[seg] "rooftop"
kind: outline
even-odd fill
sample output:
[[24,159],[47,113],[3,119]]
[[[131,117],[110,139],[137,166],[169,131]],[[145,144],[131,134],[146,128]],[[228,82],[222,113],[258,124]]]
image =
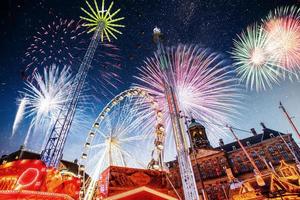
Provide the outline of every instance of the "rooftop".
[[[2,164],[4,160],[8,162],[14,161],[20,159],[41,159],[41,155],[37,152],[32,151],[27,149],[24,149],[21,145],[20,149],[8,155],[2,155],[0,159],[0,165]],[[70,171],[76,174],[78,169],[78,164],[75,162],[77,161],[71,162],[72,161],[61,160],[61,164],[64,166]]]
[[[279,136],[279,134],[284,135],[286,134],[284,134],[274,130],[264,127],[263,130],[264,131],[260,134],[254,135],[250,137],[245,138],[240,140],[243,145],[246,146],[250,145],[257,144],[268,139]],[[237,141],[236,141],[214,148],[217,150],[223,150],[227,152],[229,152],[240,148],[240,147]]]

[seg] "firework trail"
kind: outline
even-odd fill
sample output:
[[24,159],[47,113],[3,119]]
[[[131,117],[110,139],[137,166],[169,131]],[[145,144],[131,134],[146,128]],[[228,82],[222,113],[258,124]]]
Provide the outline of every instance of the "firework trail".
[[[185,115],[191,115],[196,119],[204,121],[208,128],[208,133],[213,135],[225,133],[224,130],[213,124],[228,123],[230,118],[237,114],[237,110],[239,102],[239,88],[236,79],[232,77],[233,73],[229,66],[226,66],[220,56],[214,53],[209,53],[207,49],[200,48],[193,45],[179,45],[179,46],[166,49],[166,56],[171,64],[170,69],[171,79],[173,79],[174,90],[177,94],[180,106]],[[167,123],[167,132],[171,130],[170,119],[167,113],[167,103],[165,98],[163,81],[168,81],[166,72],[160,69],[160,54],[155,52],[154,57],[148,58],[143,66],[139,68],[140,73],[136,78],[140,81],[137,85],[152,94],[164,110],[165,116]],[[167,134],[168,137],[173,134]]]
[[12,133],[11,137],[13,137],[15,134],[18,128],[24,117],[25,109],[26,109],[27,99],[26,97],[23,97],[20,102],[17,113],[16,114],[15,119],[13,124]]
[[26,116],[32,118],[30,126],[25,139],[24,145],[26,146],[29,140],[29,138],[32,134],[36,134],[38,132],[47,133],[51,125],[58,115],[58,114],[62,107],[68,99],[68,95],[70,91],[73,78],[69,67],[65,67],[60,71],[56,65],[53,65],[49,68],[44,70],[43,74],[37,73],[39,72],[34,73],[32,81],[27,81],[25,91],[23,93],[27,100],[27,109]]
[[[25,53],[24,61],[25,67],[22,71],[22,75],[25,80],[31,81],[35,72],[44,68],[48,68],[53,64],[57,64],[61,66],[66,66],[71,67],[71,70],[76,72],[81,62],[81,60],[88,46],[87,40],[89,41],[86,34],[86,29],[81,21],[68,20],[56,17],[54,21],[45,26],[41,27],[39,31],[33,36],[32,41]],[[93,68],[91,74],[93,74],[88,81],[90,85],[92,85],[91,89],[94,90],[96,100],[100,100],[101,96],[107,98],[112,96],[115,89],[117,89],[117,85],[121,82],[119,74],[121,67],[121,58],[119,55],[119,48],[112,44],[109,44],[105,41],[98,45],[101,47],[97,49],[95,53],[95,57],[92,63]]]
[[[267,34],[268,39],[266,47],[266,51],[270,53],[272,57],[280,67],[287,69],[288,71],[297,72],[300,68],[300,9],[294,6],[288,7],[280,7],[270,12],[263,24],[265,30]],[[287,75],[284,72],[283,75]],[[288,74],[291,75],[291,73]]]
[[234,60],[234,66],[236,67],[236,71],[241,81],[246,82],[246,86],[252,90],[255,89],[258,91],[264,90],[268,87],[271,88],[274,83],[278,84],[280,76],[280,71],[276,64],[272,58],[271,54],[266,50],[267,40],[267,36],[263,29],[256,24],[247,27],[246,31],[241,33],[234,41],[234,45],[233,49],[231,53]]

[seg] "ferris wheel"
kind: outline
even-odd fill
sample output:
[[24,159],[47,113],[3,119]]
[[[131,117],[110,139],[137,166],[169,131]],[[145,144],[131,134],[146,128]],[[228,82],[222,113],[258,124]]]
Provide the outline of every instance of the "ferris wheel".
[[[84,199],[90,199],[92,196],[101,172],[110,166],[121,166],[143,168],[158,170],[163,170],[163,147],[165,135],[162,121],[163,115],[157,103],[154,98],[150,96],[147,92],[139,88],[132,88],[121,93],[114,98],[105,106],[96,119],[87,136],[86,140],[80,160],[79,172],[83,183],[81,192],[86,198]],[[85,173],[89,174],[90,178],[85,180]]]

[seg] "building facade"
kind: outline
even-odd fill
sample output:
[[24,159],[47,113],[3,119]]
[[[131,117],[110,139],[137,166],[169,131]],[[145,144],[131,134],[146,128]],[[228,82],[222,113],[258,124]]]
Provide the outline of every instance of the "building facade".
[[[220,138],[219,147],[213,148],[210,144],[204,126],[192,120],[191,124],[189,126],[189,130],[192,146],[190,153],[191,160],[199,193],[203,200],[203,195],[206,195],[206,199],[213,200],[221,200],[232,199],[232,195],[230,192],[230,182],[228,178],[228,172],[240,181],[244,181],[254,177],[252,165],[237,142],[226,144]],[[270,167],[275,169],[280,166],[281,160],[292,165],[295,165],[295,156],[300,160],[300,149],[293,139],[291,134],[284,134],[268,128],[262,123],[262,133],[258,134],[253,128],[251,131],[253,136],[240,140],[243,145],[252,158],[259,170],[264,174],[271,170]],[[181,182],[177,160],[166,163],[170,170],[171,179],[177,191],[182,194]]]

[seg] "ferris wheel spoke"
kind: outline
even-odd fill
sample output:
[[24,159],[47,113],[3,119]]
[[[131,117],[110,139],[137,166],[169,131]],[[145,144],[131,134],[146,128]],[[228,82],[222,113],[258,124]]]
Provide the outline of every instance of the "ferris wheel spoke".
[[125,166],[125,162],[126,164],[124,156],[120,150],[117,146],[114,146],[111,157],[112,159],[112,165],[121,166]]
[[[139,142],[137,142],[134,140],[125,142],[121,144],[123,149],[132,149],[132,151],[137,150],[139,154],[140,149],[148,150],[149,147],[148,145],[151,144],[153,144],[153,141],[151,140],[146,140],[146,138],[141,139],[143,140],[139,140]],[[151,152],[151,149],[149,149],[150,150],[145,152]]]
[[99,135],[103,137],[101,138],[106,138],[106,135],[99,129],[97,129],[97,133],[101,134]]
[[105,121],[108,122],[104,125],[106,125],[106,132],[109,133],[110,137],[111,136],[112,130],[112,121],[110,116],[107,116],[107,120]]
[[[132,113],[127,113],[129,114],[126,116],[132,116],[130,117],[125,118],[127,119],[125,120],[124,120],[123,124],[128,122],[129,126],[125,126],[127,127],[122,131],[120,132],[120,136],[126,135],[126,133],[130,133],[131,132],[127,130],[131,130],[132,128],[136,128],[138,124],[142,125],[141,120],[142,118],[143,120],[143,117],[144,113],[142,113],[138,114],[139,109],[130,109],[130,111],[128,111]],[[137,106],[136,106],[134,107],[139,107]]]
[[[123,166],[138,166],[146,168],[148,163],[151,159],[151,154],[152,150],[149,145],[150,145],[154,148],[153,142],[156,136],[155,133],[157,123],[158,125],[157,118],[158,110],[152,97],[148,95],[146,91],[146,95],[141,92],[141,90],[131,89],[122,93],[108,103],[99,115],[100,116],[105,116],[99,122],[95,137],[92,139],[93,145],[91,145],[88,157],[93,162],[88,162],[88,173],[93,174],[93,178],[97,178],[100,172],[110,165]],[[146,156],[140,159],[139,155],[142,149],[144,151]],[[100,156],[101,163],[98,161]]]
[[91,149],[98,148],[105,147],[106,144],[104,143],[100,144],[99,144],[91,146]]
[[125,150],[120,148],[119,148],[121,152],[122,152],[127,156],[133,160],[141,166],[141,167],[146,168],[146,165],[145,165],[138,160],[131,154]]
[[127,102],[126,107],[125,105],[122,109],[122,113],[121,111],[122,114],[120,116],[124,118],[121,122],[122,123],[118,123],[116,127],[124,127],[125,124],[128,124],[128,122],[134,115],[135,114],[131,113],[132,109],[131,108],[131,102],[129,102],[129,99],[132,100],[132,97],[131,97],[127,99]]
[[120,150],[117,152],[120,154],[121,162],[122,162],[122,166],[126,166],[126,162],[124,156]]
[[[130,122],[128,126],[125,126],[125,128],[121,130],[119,130],[119,137],[125,136],[131,133],[133,133],[134,130],[137,129],[137,125],[142,125],[138,119],[135,120]],[[140,130],[141,132],[143,131],[141,130]]]
[[107,147],[104,152],[95,166],[93,172],[94,172],[91,178],[95,180],[98,178],[101,171],[101,164],[102,166],[104,162],[102,161],[104,160],[107,153]]
[[121,110],[122,111],[117,110],[120,112],[116,112],[117,117],[115,117],[119,120],[116,120],[116,124],[114,124],[114,125],[116,129],[116,131],[117,135],[120,131],[119,128],[124,126],[125,123],[127,118],[129,118],[129,115],[127,113],[127,109],[128,105],[126,103],[126,105],[122,107],[122,110],[121,108],[121,104],[118,108],[121,109]]
[[132,136],[134,137],[129,137],[124,139],[120,139],[120,142],[124,142],[137,141],[145,139],[145,137],[143,136]]

